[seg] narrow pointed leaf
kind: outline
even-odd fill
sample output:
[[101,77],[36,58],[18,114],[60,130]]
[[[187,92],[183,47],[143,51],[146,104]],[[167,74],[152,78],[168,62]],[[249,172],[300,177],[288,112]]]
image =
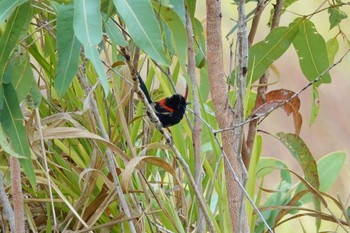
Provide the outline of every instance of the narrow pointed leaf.
[[83,45],[87,46],[91,46],[96,45],[100,43],[102,39],[102,20],[100,10],[100,0],[74,0],[74,28],[76,36]]
[[293,25],[289,27],[279,27],[271,31],[268,35],[263,41],[259,42],[251,47],[249,51],[248,71],[247,76],[250,80],[251,78],[253,83],[260,78],[265,72],[272,63],[285,53],[293,41],[298,32],[298,27]]
[[128,32],[135,43],[138,46],[148,54],[152,58],[158,62],[163,65],[169,65],[168,59],[165,55],[165,52],[161,35],[158,21],[157,20],[150,1],[146,0],[113,0],[115,6],[119,14],[127,26]]
[[0,26],[6,20],[16,7],[27,1],[28,0],[3,0],[1,1],[0,2]]
[[[305,180],[313,187],[317,190],[319,190],[320,184],[318,173],[317,164],[305,142],[298,136],[294,134],[288,133],[278,132],[277,136],[282,143],[283,143],[293,156],[297,160],[301,167],[305,176]],[[320,201],[315,195],[314,200],[314,205],[316,210],[320,211],[321,207],[320,205]],[[320,225],[319,219],[316,219],[316,225],[318,229]]]
[[164,21],[168,26],[171,32],[171,37],[173,46],[174,46],[177,57],[183,68],[184,69],[185,69],[185,65],[187,53],[187,33],[184,25],[180,17],[173,9],[166,7],[162,7],[154,2],[155,9],[160,9],[159,13],[160,15]]
[[56,7],[57,11],[57,43],[58,63],[56,73],[55,84],[55,88],[57,91],[59,96],[62,97],[69,87],[73,79],[77,72],[79,63],[79,59],[81,44],[78,40],[74,33],[73,23],[74,15],[74,10],[73,5],[59,5]]
[[[329,61],[327,53],[326,46],[325,42],[323,38],[316,30],[314,24],[310,20],[303,18],[297,18],[291,25],[291,27],[295,26],[299,26],[299,31],[293,42],[293,46],[297,52],[299,59],[299,63],[302,71],[308,80],[312,81],[323,73],[329,66]],[[314,85],[318,86],[322,83],[331,83],[331,78],[329,73],[327,73],[321,77],[321,79]]]
[[108,81],[107,80],[107,76],[103,68],[102,63],[100,59],[99,54],[95,46],[84,46],[84,49],[86,57],[88,58],[94,67],[96,72],[98,75],[105,93],[107,95],[109,91]]
[[31,158],[31,154],[28,141],[27,140],[26,130],[23,123],[23,115],[22,115],[19,103],[17,99],[17,95],[14,95],[15,91],[14,87],[10,84],[4,84],[4,106],[1,112],[0,116],[0,120],[3,128],[6,133],[13,148],[14,152],[26,159],[19,159],[21,166],[24,170],[25,173],[33,188],[35,189],[36,181],[35,177],[33,164]]
[[4,82],[3,81],[3,76],[5,68],[9,60],[11,53],[19,39],[23,29],[28,27],[31,19],[31,9],[29,3],[26,3],[17,8],[12,15],[9,20],[6,26],[5,30],[0,39],[0,83]]

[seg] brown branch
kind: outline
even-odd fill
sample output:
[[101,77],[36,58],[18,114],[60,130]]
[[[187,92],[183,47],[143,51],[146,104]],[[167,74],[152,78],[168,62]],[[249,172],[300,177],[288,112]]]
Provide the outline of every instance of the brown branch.
[[25,232],[24,208],[23,203],[23,195],[21,181],[20,165],[18,160],[15,156],[10,156],[11,177],[12,179],[12,191],[13,201],[14,219],[15,227],[14,232],[18,233],[23,232]]
[[[249,169],[249,164],[253,146],[255,139],[256,132],[257,128],[258,120],[251,121],[249,124],[248,132],[246,142],[246,151],[244,159],[244,163],[246,168]],[[266,97],[268,78],[268,71],[266,71],[264,75],[260,78],[259,82],[259,86],[257,90],[257,96],[256,100],[257,102],[260,98],[263,102],[266,102]],[[278,26],[281,17],[283,5],[284,5],[284,0],[278,0],[275,6],[274,13],[271,25],[271,30],[272,30]]]
[[[230,127],[243,117],[242,105],[243,99],[237,101],[236,115],[228,104],[228,89],[225,78],[223,63],[222,43],[221,20],[222,15],[221,10],[221,1],[215,0],[206,0],[207,14],[207,51],[208,73],[210,87],[210,91],[213,102],[218,123],[220,128]],[[242,138],[242,128],[238,128],[232,132],[227,131],[222,133],[222,137],[223,151],[226,155],[226,159],[224,164],[225,168],[226,186],[228,197],[228,208],[231,221],[231,225],[235,232],[249,232],[248,225],[244,207],[244,192],[237,183],[242,182],[245,176],[240,154]],[[242,57],[239,70],[242,79],[246,74],[247,64],[246,66],[247,53],[246,57]],[[239,32],[244,34],[245,26],[245,18],[241,15],[240,17]],[[239,4],[240,12],[244,12],[244,6],[245,2]],[[237,99],[243,96],[242,89],[238,91]],[[239,177],[236,183],[234,173]],[[241,43],[242,48],[244,51],[245,43]],[[242,81],[238,86],[238,89],[241,89],[240,84],[244,85]],[[232,172],[230,168],[232,166]]]
[[[192,102],[194,111],[197,116],[201,116],[201,108],[199,100],[198,92],[198,88],[195,71],[195,55],[193,39],[193,31],[191,19],[188,9],[186,9],[186,26],[188,45],[188,59],[187,72],[190,78],[192,86],[193,100]],[[192,131],[192,140],[194,151],[194,161],[195,165],[194,172],[194,178],[196,182],[198,191],[203,194],[202,179],[201,175],[202,171],[201,146],[201,138],[202,124],[199,118],[194,117],[194,123]],[[206,232],[206,226],[204,223],[203,213],[199,207],[198,211],[198,215],[197,232]]]

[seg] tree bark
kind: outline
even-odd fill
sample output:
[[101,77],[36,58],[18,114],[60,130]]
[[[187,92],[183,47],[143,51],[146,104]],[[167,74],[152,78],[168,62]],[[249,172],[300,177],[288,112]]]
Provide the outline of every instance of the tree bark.
[[[227,86],[224,73],[222,47],[221,18],[221,1],[217,0],[207,0],[207,51],[208,73],[210,87],[210,91],[213,102],[218,123],[220,128],[228,128],[234,126],[240,118],[239,115],[235,114],[228,102]],[[244,183],[245,175],[245,170],[244,170],[240,152],[241,150],[242,132],[242,128],[236,128],[235,130],[222,132],[221,136],[222,140],[223,151],[227,158],[225,161],[225,165],[226,187],[228,195],[228,206],[233,232],[249,232],[247,219],[244,204],[244,193],[235,180],[231,168],[233,169],[238,178],[239,182]]]

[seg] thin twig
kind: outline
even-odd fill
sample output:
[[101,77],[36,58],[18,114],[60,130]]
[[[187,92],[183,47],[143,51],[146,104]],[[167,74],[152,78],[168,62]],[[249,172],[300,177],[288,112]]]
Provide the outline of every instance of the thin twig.
[[[188,60],[187,71],[189,78],[190,76],[192,90],[193,100],[193,107],[195,114],[201,116],[201,109],[198,92],[199,92],[196,78],[195,67],[195,55],[193,39],[193,31],[191,19],[189,11],[186,6],[186,26],[188,46]],[[194,122],[192,132],[192,140],[194,152],[194,179],[196,182],[198,191],[203,194],[202,179],[202,170],[201,147],[201,138],[202,126],[201,122],[198,118],[194,118]],[[198,207],[198,213],[197,232],[206,232],[206,226],[204,220],[204,215],[202,210]]]
[[43,159],[45,171],[45,175],[46,175],[50,200],[52,211],[52,215],[54,224],[53,228],[54,232],[58,231],[57,226],[58,228],[57,222],[53,198],[51,182],[48,165],[47,158],[46,150],[44,140],[42,129],[40,114],[38,108],[35,108],[36,120],[37,124],[37,128],[40,140],[40,147],[41,145]]
[[121,51],[125,58],[131,74],[131,76],[134,82],[134,91],[138,96],[145,106],[147,112],[150,119],[156,126],[159,131],[163,136],[166,142],[169,146],[173,152],[176,158],[182,166],[197,199],[199,207],[201,208],[204,214],[205,219],[209,227],[210,232],[214,233],[215,231],[214,225],[208,211],[208,209],[202,195],[198,190],[194,179],[191,173],[191,171],[188,165],[181,155],[177,148],[174,144],[171,135],[163,128],[161,123],[155,113],[153,109],[146,99],[145,95],[140,89],[137,77],[137,70],[134,66],[134,62],[131,62],[131,57],[127,52],[125,48],[121,48]]
[[338,61],[334,63],[329,67],[313,80],[294,94],[288,99],[282,101],[272,107],[263,114],[249,116],[246,120],[235,125],[234,126],[222,129],[215,130],[212,132],[217,133],[221,133],[227,131],[233,130],[238,127],[240,127],[250,122],[260,118],[262,117],[266,117],[267,116],[277,109],[288,103],[292,100],[297,97],[303,92],[314,84],[322,78],[322,77],[336,66],[341,63],[348,53],[350,53],[350,49],[348,49],[345,53]]

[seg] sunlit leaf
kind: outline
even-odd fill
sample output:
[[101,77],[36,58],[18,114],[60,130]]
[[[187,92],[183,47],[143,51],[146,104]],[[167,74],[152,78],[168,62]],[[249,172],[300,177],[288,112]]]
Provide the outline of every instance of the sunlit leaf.
[[331,39],[327,41],[326,46],[327,48],[327,52],[330,64],[331,63],[335,62],[334,61],[335,56],[339,49],[339,43],[337,39],[337,37],[335,37],[331,38]]
[[[323,38],[317,31],[314,25],[310,20],[303,18],[297,18],[291,25],[291,27],[299,27],[299,31],[293,42],[293,46],[297,52],[299,59],[299,63],[302,71],[308,80],[311,81],[320,76],[329,66],[329,62],[325,42]],[[331,83],[331,78],[329,73],[325,73],[321,78],[315,85],[318,86],[322,83]]]
[[74,15],[74,9],[73,5],[65,5],[57,5],[56,9],[57,11],[57,45],[58,63],[56,71],[55,84],[55,88],[59,96],[62,97],[70,85],[77,72],[79,63],[79,59],[81,44],[78,40],[74,33],[73,23]]
[[25,159],[19,159],[21,166],[25,173],[33,188],[36,189],[36,181],[33,164],[31,158],[31,154],[29,146],[27,139],[26,129],[23,123],[23,115],[22,115],[19,103],[17,99],[17,95],[14,95],[15,91],[14,87],[10,84],[4,84],[4,106],[1,112],[0,116],[0,120],[3,128],[7,135],[12,146],[14,151],[19,155],[25,157]]
[[169,60],[166,56],[160,31],[159,24],[156,18],[150,1],[146,0],[113,0],[113,1],[118,12],[127,26],[128,32],[135,43],[138,46],[148,54],[152,58],[161,64],[165,65],[169,65]]

